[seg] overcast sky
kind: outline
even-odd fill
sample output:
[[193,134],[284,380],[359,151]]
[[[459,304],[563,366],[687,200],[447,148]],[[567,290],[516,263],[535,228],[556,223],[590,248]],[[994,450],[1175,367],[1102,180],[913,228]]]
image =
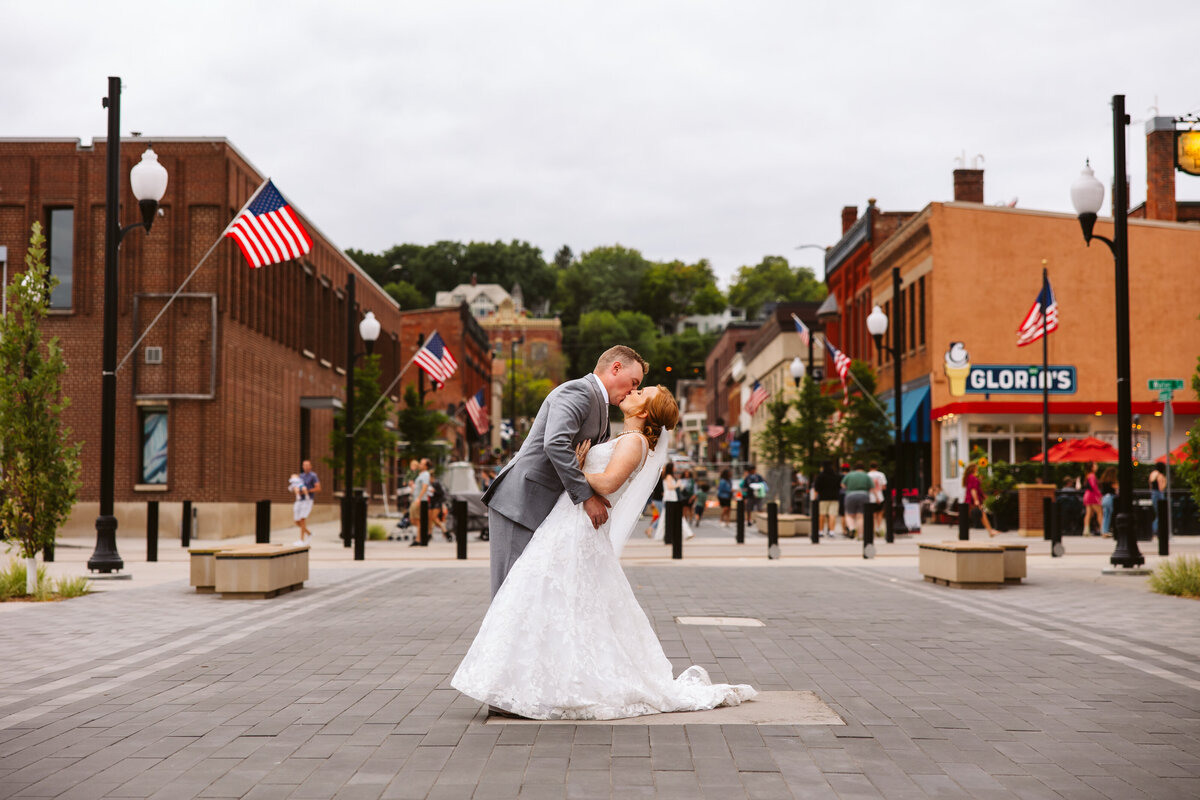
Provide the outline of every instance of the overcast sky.
[[[523,239],[540,247],[548,259],[565,243],[577,253],[614,242],[638,249],[650,259],[709,259],[723,282],[739,268],[773,254],[818,267],[822,253],[796,244],[830,245],[840,239],[840,208],[876,198],[882,210],[918,210],[930,202],[950,200],[956,157],[983,155],[985,202],[1070,212],[1069,187],[1088,156],[1107,187],[1112,177],[1111,95],[1127,94],[1132,204],[1145,198],[1145,119],[1200,111],[1196,49],[1200,1],[1038,0],[1034,2],[801,2],[654,2],[461,2],[216,2],[112,3],[0,0],[0,29],[6,33],[0,93],[0,137],[104,137],[107,75],[123,77],[122,135],[226,137],[338,246],[380,251],[396,243]],[[1200,199],[1200,178],[1178,175],[1179,198]]]

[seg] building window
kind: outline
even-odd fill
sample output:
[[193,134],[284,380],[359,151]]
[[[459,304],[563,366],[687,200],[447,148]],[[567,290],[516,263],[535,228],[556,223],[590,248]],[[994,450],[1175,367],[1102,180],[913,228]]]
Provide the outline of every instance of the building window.
[[959,477],[959,444],[957,438],[945,439],[944,446],[945,452],[943,472],[946,478],[953,479]]
[[915,352],[917,348],[916,331],[916,304],[915,300],[916,290],[916,284],[910,284],[908,291],[907,306],[908,313],[907,315],[908,331],[906,345],[906,350],[910,352]]
[[50,274],[60,281],[51,294],[50,307],[56,309],[69,309],[73,307],[73,226],[74,210],[70,208],[50,209],[48,214],[49,218],[48,245]]
[[139,411],[142,435],[142,440],[139,475],[139,483],[153,485],[158,484],[165,485],[167,481],[168,451],[168,410],[164,407],[141,407]]
[[918,310],[919,320],[919,345],[924,347],[926,343],[926,305],[925,282],[925,277],[921,276],[918,282],[918,300],[919,306]]

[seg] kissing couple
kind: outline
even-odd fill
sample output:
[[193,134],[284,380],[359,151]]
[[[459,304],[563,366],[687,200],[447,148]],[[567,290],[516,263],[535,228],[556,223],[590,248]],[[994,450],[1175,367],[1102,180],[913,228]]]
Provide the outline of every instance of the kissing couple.
[[[593,373],[558,386],[545,399],[521,449],[496,477],[482,498],[489,508],[492,603],[469,650],[450,683],[455,688],[505,714],[535,719],[613,719],[667,712],[702,710],[749,700],[758,693],[748,685],[712,684],[705,669],[695,664],[673,678],[673,670],[620,565],[620,553],[639,520],[666,461],[669,435],[679,420],[678,402],[664,386],[639,387],[649,365],[631,347],[615,346],[600,355]],[[623,432],[609,439],[608,404],[616,405],[623,414]]]

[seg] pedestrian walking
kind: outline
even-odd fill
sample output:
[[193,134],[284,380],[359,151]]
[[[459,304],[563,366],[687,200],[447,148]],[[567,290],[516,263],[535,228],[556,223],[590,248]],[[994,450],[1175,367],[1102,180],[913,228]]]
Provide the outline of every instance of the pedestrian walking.
[[1108,467],[1101,476],[1100,481],[1102,513],[1101,535],[1105,537],[1111,537],[1111,525],[1114,505],[1118,489],[1118,475],[1115,467]]
[[720,508],[720,523],[722,527],[728,528],[730,525],[731,505],[733,490],[730,471],[727,467],[720,472],[717,488],[717,494],[718,504]]
[[[872,487],[870,493],[870,502],[874,504],[882,511],[888,482],[884,473],[880,470],[877,462],[870,462],[868,476],[872,481]],[[876,527],[874,532],[881,533],[880,524],[884,524],[885,515],[879,512],[874,519]]]
[[759,509],[761,499],[765,497],[767,489],[767,485],[764,478],[757,473],[753,464],[747,464],[744,469],[744,473],[741,486],[743,501],[746,505],[746,522],[750,525],[755,524],[752,515]]
[[306,544],[311,540],[312,535],[307,526],[307,519],[311,514],[315,496],[321,489],[319,478],[312,468],[312,462],[306,459],[302,463],[302,472],[297,477],[299,486],[294,486],[292,481],[289,481],[289,487],[294,493],[293,513],[294,521],[300,530],[300,537],[299,542]]
[[1166,479],[1164,472],[1156,465],[1152,470],[1148,479],[1151,500],[1154,512],[1154,517],[1152,525],[1152,531],[1153,535],[1157,536],[1160,522],[1159,517],[1159,501],[1165,497]]
[[842,484],[845,489],[845,528],[849,538],[854,539],[863,528],[863,513],[870,498],[870,493],[873,483],[862,463],[856,463],[853,468],[842,480]]
[[842,490],[841,483],[841,477],[831,461],[826,461],[814,482],[814,490],[816,494],[819,527],[822,534],[828,537],[832,537],[836,534],[839,527],[837,520],[839,516],[839,497]]
[[964,471],[963,482],[965,507],[959,512],[971,514],[977,509],[981,518],[983,525],[991,538],[997,534],[991,526],[987,511],[984,506],[984,496],[981,483],[977,473],[978,464],[971,462]]
[[1085,477],[1084,482],[1083,505],[1084,503],[1083,536],[1093,535],[1090,522],[1094,519],[1097,530],[1096,536],[1102,531],[1102,494],[1097,473],[1097,462],[1091,462],[1088,472]]
[[705,510],[710,488],[710,484],[706,482],[701,482],[698,487],[693,497],[693,515],[695,525],[699,526]]

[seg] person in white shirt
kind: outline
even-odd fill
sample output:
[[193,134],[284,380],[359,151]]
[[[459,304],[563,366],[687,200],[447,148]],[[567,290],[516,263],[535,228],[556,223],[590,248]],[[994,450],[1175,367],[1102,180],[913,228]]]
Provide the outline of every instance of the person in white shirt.
[[868,474],[872,481],[873,487],[870,492],[870,502],[879,505],[881,513],[877,514],[875,521],[876,531],[878,534],[885,525],[885,512],[883,508],[887,479],[884,473],[880,471],[877,462],[871,462]]

